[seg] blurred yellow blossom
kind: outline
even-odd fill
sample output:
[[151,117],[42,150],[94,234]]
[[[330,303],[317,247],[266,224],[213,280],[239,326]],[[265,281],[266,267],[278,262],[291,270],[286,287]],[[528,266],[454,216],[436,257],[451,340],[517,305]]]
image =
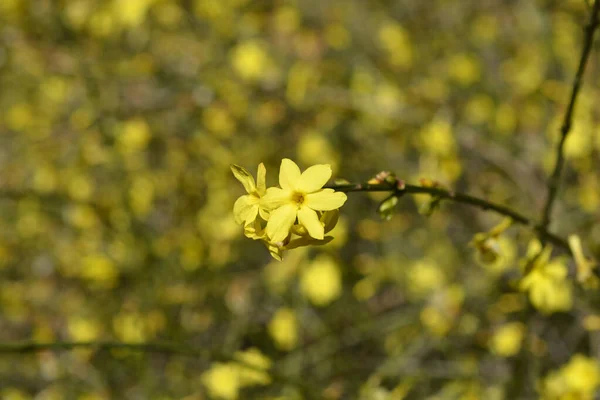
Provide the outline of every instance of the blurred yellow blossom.
[[231,363],[214,363],[210,369],[202,374],[202,382],[207,389],[211,397],[216,399],[231,400],[237,399],[239,394],[240,386],[239,372],[237,366]]
[[239,381],[241,386],[260,385],[265,385],[270,383],[271,379],[267,372],[273,362],[257,348],[249,348],[247,350],[236,352],[233,358],[238,361],[239,369]]
[[569,400],[573,399],[586,400],[591,400],[595,398],[596,391],[600,386],[600,361],[580,354],[575,354],[568,363],[558,370],[550,373],[544,380],[541,389],[542,399],[547,400]]
[[379,27],[378,38],[381,45],[388,53],[390,63],[395,66],[403,68],[407,68],[412,65],[413,53],[411,42],[408,32],[396,21],[386,21]]
[[231,57],[232,65],[236,73],[246,80],[256,80],[264,76],[269,64],[269,58],[265,48],[265,45],[259,41],[253,40],[249,40],[239,44],[232,50]]
[[489,346],[492,351],[499,356],[508,357],[516,355],[520,351],[525,332],[525,326],[519,322],[515,322],[511,323],[508,323],[502,326],[495,331],[490,341]]
[[294,310],[287,308],[280,308],[273,317],[268,326],[268,331],[278,348],[288,351],[296,347],[298,340],[298,323],[296,314]]
[[341,295],[342,290],[341,281],[341,276],[339,266],[331,256],[323,255],[319,255],[310,265],[303,269],[301,276],[301,290],[313,304],[320,306],[325,306]]
[[115,16],[122,25],[126,27],[135,27],[141,24],[144,20],[150,7],[155,0],[113,0],[112,6],[112,10]]
[[[535,307],[544,313],[548,314],[559,311],[565,311],[570,309],[572,305],[572,291],[570,283],[567,278],[568,269],[562,260],[549,260],[552,250],[552,246],[547,246],[538,254],[534,254],[527,265],[526,275],[520,281],[519,288],[521,291],[528,292],[530,300]],[[540,246],[535,244],[529,247],[536,247]]]
[[425,297],[445,284],[446,278],[443,271],[435,261],[430,259],[423,259],[414,263],[407,272],[408,285],[407,290],[412,297],[417,299]]
[[255,348],[251,348],[246,350],[236,352],[233,357],[234,361],[225,363],[219,362],[212,364],[211,368],[202,374],[201,381],[208,391],[210,396],[215,399],[232,400],[238,399],[240,390],[245,387],[270,384],[271,380],[267,372],[271,365],[271,360]]

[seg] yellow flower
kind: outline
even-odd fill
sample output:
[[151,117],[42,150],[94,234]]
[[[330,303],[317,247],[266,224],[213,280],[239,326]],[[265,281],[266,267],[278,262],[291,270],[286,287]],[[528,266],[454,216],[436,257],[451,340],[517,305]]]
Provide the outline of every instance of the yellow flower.
[[266,170],[263,163],[258,165],[257,178],[257,183],[247,170],[240,166],[233,164],[230,166],[235,178],[239,180],[243,185],[248,194],[242,196],[237,199],[234,205],[234,216],[237,223],[247,226],[253,223],[256,219],[258,214],[266,220],[268,216],[265,209],[261,206],[261,198],[266,194]]
[[280,168],[279,181],[281,188],[269,188],[263,199],[265,206],[271,211],[266,228],[266,232],[271,242],[276,243],[283,242],[290,233],[291,229],[296,221],[305,228],[309,236],[315,239],[324,239],[324,225],[320,220],[317,211],[328,211],[340,208],[345,202],[347,198],[344,193],[336,192],[332,189],[321,189],[332,175],[331,166],[325,164],[321,164],[310,167],[302,173],[297,165],[291,159],[283,159]]
[[[315,245],[323,245],[328,243],[334,238],[331,236],[326,236],[321,240],[310,237],[304,227],[297,224],[292,226],[290,233],[282,242],[272,242],[266,234],[266,230],[261,225],[257,219],[253,224],[245,227],[245,235],[255,240],[261,240],[268,249],[272,257],[280,261],[282,260],[284,251],[293,249],[304,246]],[[324,233],[328,233],[336,226],[339,216],[339,210],[320,212],[319,220],[324,226]],[[292,234],[298,236],[293,238]]]
[[550,262],[551,246],[547,246],[537,257],[531,261],[533,263],[529,272],[521,281],[519,287],[521,291],[529,292],[529,297],[533,305],[542,312],[549,314],[558,311],[565,311],[570,309],[572,305],[572,300],[571,287],[567,278],[568,271],[566,266],[561,260],[555,260]]
[[503,357],[508,357],[516,355],[520,351],[525,332],[525,326],[519,322],[511,322],[513,323],[508,323],[502,326],[495,332],[490,341],[489,345],[492,351],[496,354]]
[[575,354],[568,363],[558,370],[550,373],[544,380],[542,387],[542,394],[541,398],[547,400],[574,399],[589,400],[593,399],[595,392],[600,385],[600,368],[598,360],[584,356],[580,354]]

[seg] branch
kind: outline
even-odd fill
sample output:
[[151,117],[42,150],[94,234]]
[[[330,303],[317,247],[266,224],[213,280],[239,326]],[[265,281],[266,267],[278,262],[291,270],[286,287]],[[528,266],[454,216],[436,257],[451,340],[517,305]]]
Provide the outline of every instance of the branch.
[[48,342],[22,341],[20,342],[0,342],[0,354],[20,354],[35,353],[45,351],[54,351],[73,350],[79,348],[87,348],[95,350],[127,350],[148,353],[160,353],[195,358],[200,358],[212,361],[234,361],[246,368],[259,372],[268,374],[273,380],[282,384],[292,385],[305,392],[310,392],[313,390],[305,382],[294,379],[285,375],[274,368],[268,369],[263,369],[253,364],[244,361],[244,360],[218,353],[213,350],[200,349],[193,347],[175,343],[163,342],[155,342],[137,343],[110,341],[66,342]]
[[23,341],[21,342],[12,342],[0,343],[0,353],[32,353],[44,351],[51,351],[72,350],[78,348],[89,348],[95,350],[126,350],[153,353],[176,354],[182,356],[201,358],[211,358],[215,355],[211,352],[190,348],[176,344],[155,342],[156,343],[133,343],[106,341],[92,342],[49,342],[43,343],[31,341]]
[[564,146],[572,125],[573,115],[576,102],[580,89],[588,59],[591,52],[595,31],[599,23],[598,17],[600,10],[600,0],[595,0],[593,7],[591,11],[590,18],[585,30],[585,40],[578,67],[572,88],[569,102],[560,131],[561,133],[560,141],[556,150],[556,163],[553,171],[548,183],[548,192],[546,201],[543,210],[541,226],[545,228],[550,224],[550,217],[560,183],[560,179],[564,164]]
[[515,222],[528,227],[535,231],[542,239],[559,247],[569,254],[571,254],[571,250],[566,240],[548,231],[545,226],[538,224],[532,219],[527,217],[508,207],[494,203],[469,195],[446,190],[439,188],[420,186],[405,184],[401,188],[385,183],[373,184],[366,183],[362,184],[344,184],[338,185],[336,184],[324,186],[342,192],[393,192],[399,196],[406,194],[428,194],[434,197],[447,200],[470,205],[483,210],[490,210],[504,216],[510,217]]

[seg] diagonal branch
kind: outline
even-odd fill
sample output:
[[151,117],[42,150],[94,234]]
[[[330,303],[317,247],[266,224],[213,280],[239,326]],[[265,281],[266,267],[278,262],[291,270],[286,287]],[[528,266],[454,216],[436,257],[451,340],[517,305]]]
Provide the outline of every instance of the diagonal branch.
[[561,135],[556,151],[556,163],[553,171],[548,183],[548,189],[547,198],[543,210],[541,226],[545,228],[550,224],[550,219],[552,210],[556,197],[560,183],[561,175],[565,160],[564,155],[564,146],[572,125],[573,116],[574,110],[586,67],[591,51],[594,38],[594,34],[599,23],[598,17],[600,12],[600,0],[595,0],[593,7],[591,11],[590,18],[585,30],[585,39],[577,71],[574,80],[568,105],[560,131]]
[[274,368],[267,369],[263,369],[254,364],[245,361],[236,357],[218,353],[213,350],[198,348],[182,344],[167,342],[152,342],[140,343],[109,341],[70,341],[50,342],[20,341],[18,342],[0,342],[0,354],[23,354],[36,353],[46,351],[67,351],[77,349],[88,349],[109,351],[110,350],[126,350],[147,353],[154,353],[180,356],[212,361],[220,361],[224,362],[233,360],[245,368],[258,372],[269,374],[273,381],[286,385],[292,385],[305,392],[310,392],[311,388],[303,381],[288,376],[279,371]]
[[325,186],[329,188],[344,192],[394,192],[399,196],[405,194],[427,194],[442,199],[470,205],[483,210],[490,210],[504,216],[510,217],[516,223],[530,227],[538,234],[540,238],[553,244],[562,249],[569,254],[571,254],[571,250],[566,240],[548,231],[546,227],[535,223],[533,219],[525,216],[506,206],[490,202],[486,200],[469,195],[434,187],[421,186],[405,184],[400,187],[386,183],[373,184],[366,183],[362,184],[336,184]]

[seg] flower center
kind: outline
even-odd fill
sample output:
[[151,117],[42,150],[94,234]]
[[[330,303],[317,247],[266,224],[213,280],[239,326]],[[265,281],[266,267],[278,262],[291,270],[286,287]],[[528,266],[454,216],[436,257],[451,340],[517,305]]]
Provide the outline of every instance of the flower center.
[[304,203],[305,199],[305,195],[303,193],[299,192],[294,192],[292,196],[292,201],[296,203],[299,207],[300,206]]

